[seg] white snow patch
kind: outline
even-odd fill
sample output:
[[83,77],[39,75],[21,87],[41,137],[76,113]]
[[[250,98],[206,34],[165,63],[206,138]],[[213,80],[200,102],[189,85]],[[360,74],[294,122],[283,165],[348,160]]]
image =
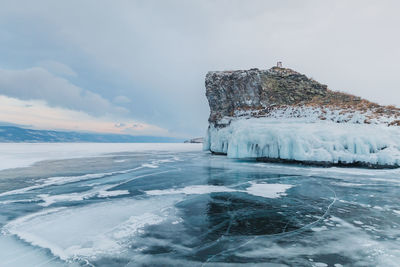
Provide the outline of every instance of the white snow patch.
[[346,182],[334,182],[333,184],[345,187],[356,187],[363,186],[366,184],[361,184]]
[[37,196],[44,202],[39,204],[39,205],[44,206],[44,207],[49,206],[57,202],[68,201],[80,201],[84,199],[89,196],[89,193],[85,194],[76,193],[73,193],[69,194],[63,194],[57,195],[41,194]]
[[100,198],[112,197],[117,196],[130,194],[128,190],[120,190],[108,191],[106,190],[112,186],[106,186],[101,189],[97,188],[84,192],[80,193],[61,194],[55,195],[44,194],[40,194],[36,197],[38,197],[44,202],[39,204],[40,205],[46,207],[58,202],[80,201],[91,198],[96,196]]
[[76,176],[69,176],[51,177],[38,180],[38,183],[34,185],[18,189],[8,191],[0,193],[0,197],[10,195],[18,194],[22,194],[27,192],[33,190],[50,186],[57,185],[61,185],[87,180],[103,178],[109,176],[128,173],[141,169],[146,168],[158,168],[160,164],[170,162],[178,161],[180,158],[174,157],[171,159],[155,160],[148,164],[143,164],[139,167],[134,168],[125,170],[111,172],[88,174]]
[[322,226],[320,227],[314,227],[310,229],[314,231],[317,232],[324,231],[328,229],[326,226]]
[[205,194],[219,192],[236,192],[237,190],[229,188],[224,186],[204,185],[193,185],[195,186],[190,186],[182,188],[175,189],[157,190],[152,190],[146,191],[146,194],[151,195],[165,195],[180,194],[184,194],[188,195],[193,194]]
[[143,167],[154,168],[158,168],[159,166],[155,164],[142,164]]
[[226,116],[220,120],[223,123],[227,124],[231,121],[237,119],[237,117],[242,117],[246,118],[253,117],[260,117],[260,115],[265,118],[283,120],[281,119],[300,118],[309,122],[319,122],[323,116],[324,121],[330,121],[338,123],[359,123],[357,124],[365,123],[366,119],[371,124],[382,124],[387,125],[394,121],[399,120],[398,116],[382,114],[380,116],[376,116],[376,109],[370,109],[366,111],[360,111],[349,109],[336,109],[316,107],[301,106],[297,107],[288,106],[284,107],[274,108],[266,114],[260,114],[260,110],[236,110],[234,113],[235,117]]
[[285,191],[293,187],[293,185],[283,184],[252,183],[251,182],[251,186],[245,190],[247,193],[252,195],[259,196],[267,198],[277,198],[286,195]]
[[111,197],[116,196],[125,195],[129,194],[129,191],[127,190],[121,190],[107,191],[106,190],[98,192],[97,196],[100,197]]
[[242,192],[257,196],[268,198],[277,198],[286,195],[285,191],[294,186],[283,184],[260,184],[251,182],[251,186],[244,190],[233,189],[228,187],[223,186],[205,185],[197,185],[174,189],[156,190],[152,190],[146,191],[146,194],[151,195],[160,195],[183,194],[189,195],[194,194],[205,194],[221,192]]
[[116,185],[107,185],[105,186],[95,187],[92,189],[87,191],[76,193],[62,194],[52,195],[46,194],[42,194],[36,195],[44,202],[39,204],[40,205],[46,207],[58,202],[81,201],[87,199],[92,198],[96,196],[100,198],[103,198],[116,196],[129,194],[129,190],[121,190],[107,191]]
[[0,197],[9,195],[22,194],[32,190],[38,189],[50,186],[57,185],[61,185],[87,180],[103,178],[107,176],[126,173],[141,169],[142,167],[138,167],[131,169],[126,170],[111,172],[101,173],[89,174],[77,176],[69,176],[51,177],[43,179],[38,180],[39,183],[34,185],[22,188],[4,192],[0,193]]

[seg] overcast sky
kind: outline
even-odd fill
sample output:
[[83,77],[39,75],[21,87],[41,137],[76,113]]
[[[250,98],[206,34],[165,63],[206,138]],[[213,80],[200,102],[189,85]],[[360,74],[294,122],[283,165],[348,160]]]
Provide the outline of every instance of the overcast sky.
[[41,1],[0,0],[0,121],[44,129],[55,129],[177,136],[200,136],[205,133],[209,111],[205,95],[204,78],[207,71],[232,69],[269,68],[279,60],[287,67],[292,68],[328,85],[331,89],[349,92],[382,104],[400,104],[400,26],[400,1],[369,0],[322,1],[214,0],[103,1],[99,0]]

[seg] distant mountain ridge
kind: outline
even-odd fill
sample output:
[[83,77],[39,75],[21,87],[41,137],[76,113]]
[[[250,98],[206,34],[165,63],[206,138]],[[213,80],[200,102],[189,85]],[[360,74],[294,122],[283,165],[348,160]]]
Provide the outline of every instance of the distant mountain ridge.
[[29,129],[13,126],[0,126],[0,142],[31,142],[35,143],[44,142],[51,142],[55,143],[60,142],[88,142],[111,143],[175,143],[175,142],[179,143],[184,141],[184,139],[169,137],[147,136],[137,136],[118,134],[87,133],[62,131],[46,130],[37,130]]

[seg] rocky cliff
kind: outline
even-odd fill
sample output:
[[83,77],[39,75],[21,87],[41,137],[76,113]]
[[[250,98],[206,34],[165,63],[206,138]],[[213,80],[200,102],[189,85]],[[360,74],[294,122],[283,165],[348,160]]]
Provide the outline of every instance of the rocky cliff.
[[329,90],[327,86],[293,70],[286,68],[274,67],[268,70],[260,70],[256,69],[233,71],[219,71],[207,73],[205,82],[207,98],[209,102],[210,110],[209,122],[216,126],[225,126],[230,118],[242,116],[260,117],[277,116],[281,113],[286,117],[310,116],[310,112],[316,117],[322,120],[329,120],[343,122],[354,120],[357,115],[357,123],[385,123],[393,125],[399,125],[400,109],[393,106],[382,106],[353,95]]
[[356,96],[341,92],[332,91],[327,86],[293,70],[285,68],[274,67],[268,70],[249,69],[251,70],[209,72],[206,76],[206,94],[210,107],[209,127],[204,147],[212,152],[225,154],[233,158],[255,158],[270,161],[282,161],[313,163],[376,167],[400,167],[400,126],[400,109],[393,106],[382,106]]

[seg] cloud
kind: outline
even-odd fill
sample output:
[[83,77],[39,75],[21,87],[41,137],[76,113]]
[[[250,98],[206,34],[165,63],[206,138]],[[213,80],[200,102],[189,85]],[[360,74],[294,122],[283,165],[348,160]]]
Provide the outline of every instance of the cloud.
[[121,128],[126,126],[126,124],[124,123],[115,123],[115,127],[117,128]]
[[128,97],[120,95],[118,96],[116,96],[113,100],[114,103],[119,104],[127,104],[131,102],[131,101]]
[[[0,12],[0,61],[3,66],[33,66],[39,61],[49,59],[69,65],[80,76],[73,76],[76,83],[107,100],[109,104],[99,103],[100,111],[93,107],[89,108],[93,114],[121,105],[141,120],[167,128],[172,131],[201,135],[205,132],[209,110],[205,96],[204,77],[208,70],[259,68],[269,68],[279,60],[283,61],[284,66],[293,68],[329,85],[331,89],[346,91],[385,104],[400,103],[400,94],[398,88],[398,63],[400,59],[400,36],[396,34],[400,19],[397,13],[400,7],[400,1],[341,0],[333,1],[307,0],[301,1],[290,0],[272,1],[259,0],[181,1],[176,0],[156,1],[100,1],[56,1],[46,0],[28,1],[3,0]],[[133,104],[119,102],[115,96],[124,96],[135,102]],[[67,108],[77,108],[70,100]],[[97,12],[90,12],[95,5]]]
[[66,76],[77,77],[78,75],[77,73],[68,66],[62,63],[55,61],[49,60],[45,60],[43,61],[39,61],[37,65],[56,75]]
[[41,67],[35,67],[33,68],[18,70],[12,70],[0,69],[0,94],[24,100],[45,100],[50,106],[57,107],[61,107],[73,110],[83,111],[95,116],[111,114],[123,114],[128,112],[125,108],[121,107],[115,106],[99,94],[81,88],[71,83],[67,79],[56,76]]
[[[39,129],[71,130],[76,131],[84,131],[108,133],[139,135],[166,136],[173,136],[167,130],[154,125],[138,122],[127,118],[125,121],[116,123],[115,118],[106,116],[96,117],[81,111],[72,110],[64,108],[48,106],[46,102],[38,100],[22,100],[0,95],[0,121],[2,125],[9,123],[16,125],[29,125],[34,128]],[[129,126],[133,124],[138,125],[135,129]]]

